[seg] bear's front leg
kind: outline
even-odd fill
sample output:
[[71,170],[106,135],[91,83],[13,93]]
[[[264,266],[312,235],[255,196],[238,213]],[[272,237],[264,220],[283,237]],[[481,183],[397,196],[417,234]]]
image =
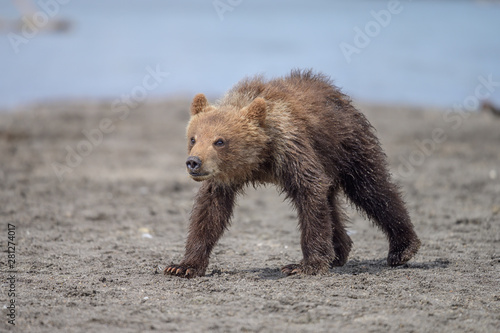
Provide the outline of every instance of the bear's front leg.
[[232,214],[237,189],[233,187],[217,185],[209,181],[205,181],[202,185],[196,197],[195,202],[191,216],[189,230],[184,258],[180,264],[173,264],[166,267],[164,274],[173,275],[189,278],[199,276],[203,276],[208,266],[210,253],[228,225]]
[[317,173],[318,169],[311,168],[307,169],[302,169],[303,172],[294,174],[293,177],[288,177],[288,181],[285,185],[285,190],[296,207],[298,214],[301,233],[301,246],[303,254],[303,259],[300,264],[293,264],[285,266],[281,269],[282,273],[286,275],[301,274],[309,274],[314,275],[328,272],[331,263],[335,258],[335,254],[332,241],[332,223],[330,217],[330,211],[327,199],[328,191],[328,181],[321,173]]

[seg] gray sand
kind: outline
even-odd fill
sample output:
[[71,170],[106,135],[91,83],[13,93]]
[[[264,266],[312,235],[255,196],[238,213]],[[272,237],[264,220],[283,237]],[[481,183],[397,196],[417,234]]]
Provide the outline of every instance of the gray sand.
[[[9,310],[3,307],[0,331],[39,332],[137,332],[141,331],[224,332],[240,331],[267,332],[500,332],[500,119],[486,113],[468,114],[443,119],[444,111],[365,105],[360,106],[376,128],[389,159],[395,180],[400,184],[422,245],[415,259],[402,267],[390,268],[386,264],[388,245],[383,234],[346,204],[354,246],[347,264],[323,276],[282,276],[278,268],[301,259],[296,214],[273,187],[251,188],[240,198],[232,226],[215,248],[206,277],[187,280],[162,274],[163,267],[182,258],[189,213],[198,184],[189,179],[184,169],[185,151],[184,129],[188,118],[189,100],[154,101],[131,110],[130,116],[114,113],[110,104],[102,102],[82,102],[48,103],[27,107],[14,113],[0,114],[0,206],[2,255],[0,305],[8,305],[12,298],[15,302],[15,327],[7,323]],[[7,247],[9,223],[15,225],[15,273],[9,273]],[[106,117],[114,121],[100,141],[96,130]],[[72,156],[66,164],[67,148],[89,154],[81,158]],[[15,297],[8,297],[11,275],[15,276]],[[87,142],[83,130],[93,133],[94,144]],[[52,168],[55,162],[60,169],[60,181]]]

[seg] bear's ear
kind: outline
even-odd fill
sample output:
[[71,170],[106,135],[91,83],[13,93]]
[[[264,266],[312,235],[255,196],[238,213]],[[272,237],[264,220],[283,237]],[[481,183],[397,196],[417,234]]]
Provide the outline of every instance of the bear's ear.
[[257,121],[261,126],[263,125],[266,117],[266,111],[267,105],[266,101],[262,98],[259,97],[254,100],[250,104],[247,108],[246,113],[246,117],[249,119]]
[[206,98],[205,95],[200,93],[201,94],[197,94],[194,98],[191,105],[191,115],[193,116],[203,111],[207,107],[208,103]]

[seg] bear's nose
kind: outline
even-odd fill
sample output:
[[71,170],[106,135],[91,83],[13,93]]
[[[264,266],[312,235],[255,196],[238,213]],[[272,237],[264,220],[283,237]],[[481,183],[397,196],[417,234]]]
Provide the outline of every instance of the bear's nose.
[[200,169],[202,162],[197,156],[191,156],[189,157],[188,158],[186,164],[189,171],[192,172],[196,172]]

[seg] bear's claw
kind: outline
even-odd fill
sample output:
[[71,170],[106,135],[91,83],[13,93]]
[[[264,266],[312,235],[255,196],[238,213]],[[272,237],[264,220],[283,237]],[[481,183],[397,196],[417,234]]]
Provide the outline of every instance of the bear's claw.
[[299,264],[290,264],[281,268],[281,272],[285,275],[288,276],[302,273],[301,265]]
[[188,278],[192,278],[196,276],[196,271],[194,268],[188,267],[181,265],[171,265],[166,267],[164,271],[164,275],[171,275]]
[[285,266],[280,269],[282,273],[287,276],[299,274],[313,275],[326,274],[329,270],[329,266],[327,262],[322,262],[308,263],[306,264],[302,262],[299,264],[290,264]]

